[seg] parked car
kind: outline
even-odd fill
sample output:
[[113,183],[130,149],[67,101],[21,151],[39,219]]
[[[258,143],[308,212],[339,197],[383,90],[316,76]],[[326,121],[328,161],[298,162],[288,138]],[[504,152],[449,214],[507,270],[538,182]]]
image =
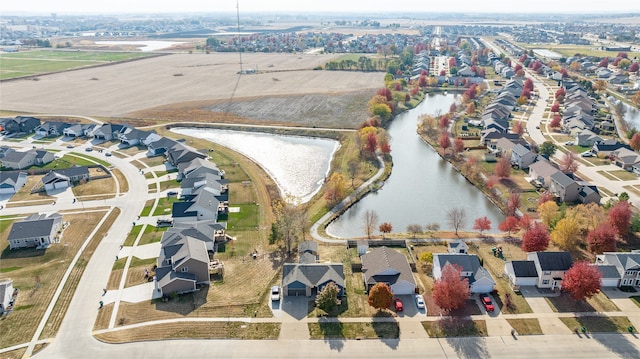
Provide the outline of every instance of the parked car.
[[88,147],[84,150],[87,152],[91,152],[94,150],[90,147]]
[[402,312],[403,310],[403,304],[401,300],[402,299],[397,298],[395,299],[394,300],[394,308],[396,312]]
[[278,286],[273,286],[271,289],[271,296],[270,294],[271,301],[279,301],[280,299],[280,287]]
[[72,144],[68,145],[67,144],[66,148],[70,149],[74,148],[74,145],[70,145]]
[[482,303],[484,307],[487,312],[493,312],[495,309],[494,304],[493,306],[491,298],[488,295],[483,293],[484,294],[480,294],[480,298]]
[[573,146],[574,144],[574,142],[573,141],[569,141],[564,144],[568,146]]
[[167,191],[167,196],[174,196],[178,194],[178,192],[176,191],[169,191],[168,193]]
[[425,304],[424,299],[422,295],[416,295],[415,299],[417,308],[422,309],[426,308],[425,307]]
[[581,157],[594,157],[594,154],[592,152],[588,151],[581,153]]
[[104,156],[109,157],[113,155],[109,152],[108,152],[104,154],[106,155]]

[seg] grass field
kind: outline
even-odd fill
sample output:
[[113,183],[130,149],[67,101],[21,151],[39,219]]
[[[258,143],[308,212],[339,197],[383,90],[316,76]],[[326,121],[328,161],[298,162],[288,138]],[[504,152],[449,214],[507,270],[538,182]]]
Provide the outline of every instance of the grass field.
[[510,319],[506,319],[507,321],[516,332],[519,335],[542,335],[543,333],[539,323],[538,319],[534,318],[514,318]]
[[473,320],[462,318],[449,317],[435,321],[421,322],[430,337],[452,337],[475,336],[487,336],[487,331],[486,322],[483,320]]
[[399,338],[400,329],[397,322],[377,322],[357,323],[323,322],[317,323],[308,323],[309,330],[311,339],[354,339],[358,338],[367,339],[395,339]]
[[598,333],[599,332],[628,333],[627,328],[632,325],[628,318],[624,316],[609,317],[593,316],[585,316],[583,317],[561,317],[560,320],[570,329],[585,327],[588,332]]
[[567,293],[563,293],[559,296],[555,297],[546,297],[546,299],[553,311],[562,313],[571,312],[608,312],[621,311],[612,301],[608,299],[604,293],[600,292],[591,298],[590,298],[585,301],[574,301]]
[[29,51],[14,53],[6,53],[0,54],[0,80],[24,76],[35,75],[54,72],[58,72],[78,68],[91,66],[150,56],[152,54],[143,53],[107,52],[51,51],[41,50],[39,51]]
[[142,330],[138,329],[128,329],[95,335],[97,339],[109,343],[123,343],[150,340],[156,340],[180,338],[199,339],[242,339],[246,340],[267,339],[273,340],[278,339],[281,323],[252,323],[230,322],[202,322],[198,323],[189,323],[186,325],[183,323],[177,323],[161,324],[143,327]]
[[[0,269],[11,269],[10,276],[14,281],[14,286],[20,290],[16,303],[16,307],[12,314],[2,320],[2,334],[0,338],[0,348],[6,347],[21,343],[31,338],[49,303],[63,275],[77,251],[94,228],[90,223],[97,223],[106,214],[102,211],[96,212],[86,212],[82,214],[72,214],[64,215],[63,220],[71,224],[63,231],[61,243],[53,245],[46,250],[24,249],[9,251],[6,239],[8,235],[8,230],[3,231],[0,235],[0,240],[3,250],[0,256]],[[68,285],[75,285],[69,291],[69,301],[73,293],[74,288],[88,258],[84,258],[88,251],[79,262],[72,272]],[[47,333],[54,333],[61,318],[55,316],[50,319],[51,326]],[[62,306],[57,309],[63,317],[67,300],[61,297],[59,302]]]

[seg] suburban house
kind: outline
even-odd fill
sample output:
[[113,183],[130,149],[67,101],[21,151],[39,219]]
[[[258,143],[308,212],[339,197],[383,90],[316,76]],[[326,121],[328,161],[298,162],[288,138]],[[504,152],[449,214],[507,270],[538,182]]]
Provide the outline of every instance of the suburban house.
[[538,155],[532,151],[528,148],[518,143],[511,152],[511,164],[516,166],[520,169],[525,170],[529,168],[529,166],[535,162]]
[[118,124],[113,124],[105,123],[100,127],[94,130],[92,134],[94,138],[99,140],[110,141],[118,138],[119,134],[123,133],[127,130],[126,126]]
[[29,133],[34,132],[37,127],[41,124],[40,120],[34,117],[26,116],[17,116],[12,119],[7,119],[4,123],[4,130],[10,133]]
[[187,236],[183,236],[163,241],[157,264],[156,275],[157,289],[164,297],[174,293],[179,294],[196,291],[198,285],[210,283],[209,266],[209,255],[205,243],[197,239]]
[[226,180],[220,179],[220,177],[211,173],[205,173],[204,177],[196,177],[182,178],[180,183],[181,187],[181,192],[182,196],[187,196],[192,194],[201,187],[205,186],[213,190],[216,195],[219,196],[227,192],[228,188],[228,181]]
[[298,245],[299,259],[298,263],[284,263],[283,270],[282,291],[284,296],[311,296],[316,294],[322,290],[328,283],[333,282],[339,289],[339,296],[343,296],[345,292],[345,279],[343,265],[342,263],[318,263],[318,247],[316,242],[310,241],[304,241]]
[[11,306],[14,290],[13,285],[13,281],[9,279],[2,279],[0,282],[0,314],[2,314]]
[[640,162],[640,154],[632,150],[625,148],[621,148],[611,153],[611,157],[614,164],[624,169],[630,169],[636,164]]
[[54,213],[49,215],[45,214],[34,214],[13,223],[8,236],[8,240],[10,249],[34,247],[45,247],[53,243],[59,243],[58,231],[62,229],[63,222],[60,214]]
[[467,244],[462,239],[459,239],[448,242],[448,253],[457,254],[465,254],[467,253],[469,248]]
[[218,178],[222,178],[224,174],[216,165],[216,164],[203,158],[198,157],[186,162],[179,163],[177,166],[178,168],[178,173],[177,180],[181,180],[187,178],[203,177],[207,174],[211,174],[218,177]]
[[[595,264],[603,274],[603,285],[620,287],[623,286],[627,286],[640,287],[640,251],[634,250],[631,252],[605,252],[596,256]],[[612,269],[607,267],[614,267],[617,274],[616,281],[611,278],[605,282],[605,273],[609,274]],[[612,278],[612,275],[607,276]]]
[[167,242],[174,241],[178,238],[189,237],[203,242],[208,252],[212,253],[217,251],[217,245],[222,242],[226,242],[226,222],[218,222],[210,220],[209,221],[191,222],[175,222],[173,227],[164,232],[161,240],[161,244]]
[[591,203],[600,203],[601,197],[595,185],[591,185],[583,181],[578,182],[572,176],[559,171],[550,176],[550,180],[549,191],[562,202],[579,202],[584,204]]
[[587,147],[591,147],[597,142],[603,141],[603,139],[592,131],[587,129],[584,129],[575,135],[575,144],[579,146]]
[[601,275],[601,287],[606,288],[611,288],[620,287],[621,277],[616,266],[614,265],[606,265],[590,264],[597,268]]
[[84,136],[89,137],[94,129],[96,129],[96,124],[73,124],[63,129],[63,135],[69,137],[80,137]]
[[628,145],[621,143],[616,140],[607,140],[594,143],[592,150],[596,155],[606,157],[610,157],[611,153],[618,150],[622,148],[626,148],[627,149],[632,150]]
[[27,173],[18,171],[5,171],[0,173],[0,195],[5,194],[14,194],[26,183],[27,179]]
[[470,290],[473,293],[488,293],[493,291],[496,283],[489,272],[482,266],[477,255],[463,254],[443,254],[433,253],[433,273],[434,279],[438,280],[442,276],[442,272],[446,264],[450,264],[459,267],[461,270],[461,276],[467,278],[469,282]]
[[32,149],[25,152],[12,151],[5,155],[5,157],[0,159],[0,163],[6,168],[19,169],[24,169],[38,164],[39,166],[47,164],[51,162],[55,159],[53,153],[43,150]]
[[69,187],[73,184],[84,180],[88,181],[90,178],[89,168],[85,166],[75,166],[67,169],[53,170],[46,174],[41,180],[43,186],[46,191],[65,188]]
[[45,137],[53,137],[62,136],[64,129],[71,126],[71,124],[63,122],[45,122],[36,128],[35,131],[36,134]]
[[406,257],[402,254],[387,247],[383,246],[375,249],[361,256],[363,279],[367,293],[371,287],[378,283],[384,283],[388,284],[395,295],[406,295],[415,293],[416,283],[412,273],[411,268]]
[[133,146],[141,144],[146,146],[150,143],[154,142],[160,139],[161,137],[153,131],[145,131],[133,128],[128,128],[122,133],[118,133],[118,138],[123,145],[128,146]]
[[532,261],[529,260],[525,261],[510,261],[505,264],[504,270],[504,274],[508,277],[509,281],[514,288],[518,288],[521,286],[532,286],[536,285],[538,278],[538,274],[535,263]]
[[170,148],[178,144],[175,140],[164,137],[162,137],[157,140],[149,143],[147,145],[148,150],[146,154],[150,157],[162,155]]
[[560,170],[552,163],[545,159],[541,159],[529,165],[529,178],[537,184],[544,188],[549,188],[551,181],[551,176]]
[[557,290],[561,289],[562,281],[567,270],[570,269],[573,263],[569,252],[534,252],[528,253],[527,260],[533,262],[538,276],[535,283],[538,288],[548,288],[553,290]]
[[172,205],[172,217],[174,218],[174,222],[192,222],[206,220],[217,220],[218,214],[228,212],[228,201],[222,200],[214,189],[204,186],[206,187],[197,188],[193,194],[188,196],[186,201],[180,202],[174,202]]
[[165,153],[168,162],[174,166],[177,166],[182,163],[186,163],[198,158],[202,159],[206,159],[207,155],[188,148],[178,142],[177,144],[168,149]]

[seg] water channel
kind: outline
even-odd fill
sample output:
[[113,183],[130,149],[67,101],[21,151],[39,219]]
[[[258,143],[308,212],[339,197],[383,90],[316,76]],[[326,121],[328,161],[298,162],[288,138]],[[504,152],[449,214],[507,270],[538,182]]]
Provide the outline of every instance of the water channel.
[[638,130],[640,130],[640,110],[634,107],[624,104],[625,111],[624,114],[624,120],[634,128]]
[[391,139],[391,145],[394,165],[392,173],[382,188],[376,193],[371,193],[328,226],[327,232],[333,236],[346,238],[364,236],[362,215],[366,210],[374,210],[378,214],[379,222],[390,222],[395,232],[405,232],[408,224],[419,224],[423,226],[432,223],[438,223],[443,230],[449,228],[446,216],[447,211],[455,207],[461,207],[465,209],[467,219],[464,229],[471,230],[474,219],[486,215],[492,222],[492,227],[494,232],[504,216],[477,188],[467,182],[452,166],[442,159],[416,135],[418,116],[424,113],[434,114],[438,112],[446,113],[457,95],[451,94],[431,94],[416,108],[400,115],[393,120],[388,129]]

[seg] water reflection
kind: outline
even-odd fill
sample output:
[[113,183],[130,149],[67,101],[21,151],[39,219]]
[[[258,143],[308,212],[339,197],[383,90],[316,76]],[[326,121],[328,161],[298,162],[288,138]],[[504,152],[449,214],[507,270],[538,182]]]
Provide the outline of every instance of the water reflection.
[[288,195],[304,203],[311,199],[320,189],[328,172],[333,156],[339,145],[338,141],[327,139],[289,136],[252,132],[247,132],[213,129],[174,128],[170,131],[180,134],[205,139],[229,148],[250,158],[264,168],[267,173],[274,179],[283,195]]
[[365,211],[371,209],[377,212],[380,222],[391,222],[395,232],[405,232],[408,224],[418,224],[422,226],[432,223],[438,223],[441,228],[448,228],[446,213],[450,208],[461,207],[466,209],[467,219],[464,229],[470,230],[474,219],[486,215],[492,222],[494,230],[503,218],[502,213],[476,188],[465,180],[453,167],[443,160],[427,145],[421,140],[416,131],[418,116],[424,113],[434,114],[448,111],[449,107],[455,100],[455,94],[433,94],[428,97],[416,108],[395,118],[388,129],[391,139],[391,145],[394,164],[391,175],[381,190],[374,194],[369,195],[348,210],[343,215],[328,226],[327,232],[334,236],[346,238],[353,237],[360,237],[364,235],[362,216]]

